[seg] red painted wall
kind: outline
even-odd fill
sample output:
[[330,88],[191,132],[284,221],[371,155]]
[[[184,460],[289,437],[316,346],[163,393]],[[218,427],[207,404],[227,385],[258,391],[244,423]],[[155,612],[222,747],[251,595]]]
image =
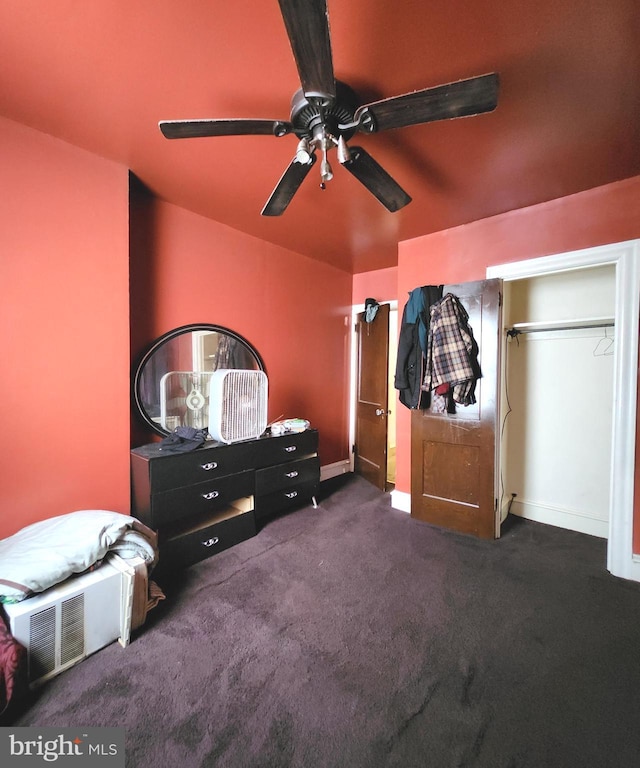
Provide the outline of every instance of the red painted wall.
[[3,288],[0,315],[3,354],[0,381],[0,413],[2,428],[0,443],[0,496],[4,513],[0,516],[0,538],[11,534],[30,522],[80,509],[100,508],[129,513],[128,450],[129,446],[128,223],[126,169],[23,126],[0,118],[0,158],[3,192],[0,208],[0,280]]
[[[348,458],[348,340],[352,277],[348,273],[249,236],[175,206],[135,193],[132,215],[132,261],[131,282],[132,308],[132,352],[135,359],[154,338],[173,328],[193,322],[221,324],[241,334],[257,348],[264,360],[269,378],[269,419],[299,417],[308,419],[320,432],[320,456],[323,466]],[[147,442],[154,436],[135,427],[134,443]],[[152,244],[140,234],[153,233]]]
[[[640,237],[640,176],[627,180],[543,204],[534,206],[400,243],[399,247],[398,296],[403,297],[417,285],[449,283],[484,279],[487,266],[586,248]],[[396,486],[399,491],[410,492],[410,412],[401,406],[398,411],[397,432],[397,465]],[[634,552],[640,551],[640,506],[636,498]]]
[[0,276],[4,289],[0,315],[4,346],[4,366],[0,382],[0,402],[5,438],[0,449],[0,491],[5,513],[0,519],[0,537],[8,536],[31,522],[78,509],[102,508],[129,513],[129,447],[152,438],[131,415],[130,390],[131,362],[154,337],[173,327],[191,322],[214,322],[233,328],[253,342],[264,357],[270,379],[270,416],[303,416],[321,431],[321,461],[326,464],[347,458],[348,317],[352,276],[158,201],[144,192],[124,168],[3,118],[0,122],[0,161],[6,191],[0,211]]
[[371,297],[382,303],[397,300],[398,296],[397,292],[398,272],[397,266],[384,269],[357,274],[353,276],[352,297],[352,305],[357,306],[364,305],[367,298]]

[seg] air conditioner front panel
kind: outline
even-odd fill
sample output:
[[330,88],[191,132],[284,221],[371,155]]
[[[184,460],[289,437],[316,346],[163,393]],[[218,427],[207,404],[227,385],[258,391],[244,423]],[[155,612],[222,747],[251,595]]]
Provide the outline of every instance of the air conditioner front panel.
[[94,571],[67,580],[33,597],[18,603],[4,606],[9,622],[11,634],[27,649],[30,685],[34,686],[57,674],[117,639],[121,634],[124,574],[108,561]]

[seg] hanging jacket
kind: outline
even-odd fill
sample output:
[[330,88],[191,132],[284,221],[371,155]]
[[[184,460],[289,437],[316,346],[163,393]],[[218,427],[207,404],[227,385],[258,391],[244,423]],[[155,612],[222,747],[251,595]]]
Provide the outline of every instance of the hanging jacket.
[[468,313],[457,297],[449,293],[439,301],[433,304],[430,309],[430,321],[425,370],[423,385],[425,390],[434,390],[439,394],[448,394],[455,404],[470,405],[476,402],[475,393],[476,383],[481,374],[477,358],[478,348],[468,321]]
[[399,335],[398,350],[394,386],[399,392],[400,403],[411,409],[424,408],[429,406],[429,393],[422,390],[422,383],[424,371],[424,360],[427,347],[430,306],[442,297],[443,285],[438,286],[425,286],[413,289],[409,294],[409,298],[404,308]]

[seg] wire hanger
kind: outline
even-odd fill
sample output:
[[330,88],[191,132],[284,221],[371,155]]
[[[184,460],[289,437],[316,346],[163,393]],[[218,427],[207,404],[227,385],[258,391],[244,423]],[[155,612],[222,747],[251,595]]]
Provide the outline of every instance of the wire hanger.
[[614,348],[615,336],[609,336],[607,326],[604,329],[604,337],[599,339],[593,351],[593,357],[606,356],[612,356],[614,353]]

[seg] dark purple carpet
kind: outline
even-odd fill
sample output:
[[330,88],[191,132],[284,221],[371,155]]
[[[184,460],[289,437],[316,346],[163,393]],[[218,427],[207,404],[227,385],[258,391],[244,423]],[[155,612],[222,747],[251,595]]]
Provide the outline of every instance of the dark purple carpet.
[[469,768],[619,768],[638,764],[640,757],[640,586],[610,577],[605,568],[605,541],[517,519],[507,521],[501,541],[485,542],[441,531],[390,508],[390,499],[359,478],[349,476],[324,483],[319,510],[307,507],[270,522],[256,537],[190,569],[172,584],[162,583],[168,599],[152,612],[144,628],[126,650],[113,644],[48,683],[14,724],[50,726],[125,726],[128,768],[184,766],[334,768]]

